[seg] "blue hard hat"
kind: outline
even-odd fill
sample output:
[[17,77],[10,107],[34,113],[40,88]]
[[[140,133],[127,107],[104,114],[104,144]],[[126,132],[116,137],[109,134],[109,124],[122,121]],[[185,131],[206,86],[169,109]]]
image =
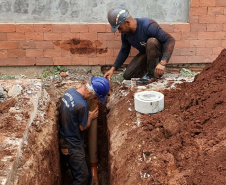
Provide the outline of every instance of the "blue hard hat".
[[116,32],[119,27],[125,20],[128,16],[129,14],[128,10],[122,7],[115,7],[111,8],[108,12],[108,22],[109,22],[111,26],[111,30],[112,32]]
[[102,77],[92,77],[91,80],[91,82],[93,89],[98,96],[101,101],[101,102],[105,102],[106,100],[106,96],[108,93],[110,89],[110,85],[108,80],[106,78]]

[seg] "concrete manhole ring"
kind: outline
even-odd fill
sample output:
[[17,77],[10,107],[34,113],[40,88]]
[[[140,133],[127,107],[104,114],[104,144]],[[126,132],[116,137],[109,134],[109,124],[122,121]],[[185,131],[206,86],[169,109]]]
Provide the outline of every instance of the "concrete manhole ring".
[[141,91],[143,92],[139,92],[135,93],[134,98],[135,111],[146,114],[151,114],[159,112],[163,110],[164,108],[164,96],[162,93],[155,91]]

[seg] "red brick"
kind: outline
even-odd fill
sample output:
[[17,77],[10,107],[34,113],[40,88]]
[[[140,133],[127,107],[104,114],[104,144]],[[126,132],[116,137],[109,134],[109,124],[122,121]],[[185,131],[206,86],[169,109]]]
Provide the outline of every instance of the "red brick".
[[35,44],[36,48],[41,49],[53,49],[54,48],[53,43],[52,41],[35,41]]
[[115,35],[112,33],[98,33],[97,35],[97,39],[101,41],[105,41],[109,40],[113,41],[115,39]]
[[86,32],[84,33],[88,32],[88,28],[89,30],[88,25],[84,24],[73,24],[75,25],[70,25],[70,28],[71,32],[79,32],[81,33]]
[[222,47],[214,47],[213,50],[213,55],[219,55],[224,48]]
[[226,6],[226,1],[224,0],[216,0],[216,6]]
[[113,57],[114,55],[115,59],[118,55],[120,51],[120,48],[116,48],[118,49],[114,49]]
[[0,41],[6,41],[7,39],[7,33],[0,33]]
[[25,40],[25,34],[23,33],[7,33],[7,36],[8,40]]
[[8,41],[0,41],[0,49],[17,49],[18,48],[17,43],[18,42]]
[[191,24],[191,32],[195,32],[206,31],[207,29],[207,24]]
[[214,39],[226,40],[226,32],[214,32]]
[[223,25],[221,24],[207,24],[207,31],[223,31]]
[[112,57],[114,54],[114,50],[112,49],[107,48],[107,53],[105,53],[105,56],[109,57],[108,56]]
[[46,49],[45,51],[44,49],[44,57],[61,57],[61,52],[59,52],[59,50],[50,49]]
[[205,43],[206,45],[205,40],[190,40],[190,47],[194,47],[192,48],[197,47],[205,47],[206,46]]
[[205,46],[212,47],[217,47],[221,46],[222,42],[222,40],[205,40]]
[[209,6],[207,7],[212,6],[216,6],[216,0],[200,0],[199,6]]
[[190,15],[194,16],[195,15],[206,15],[207,13],[207,7],[191,7],[190,10]]
[[193,40],[197,39],[198,35],[198,32],[190,32],[188,33],[183,33],[182,35],[182,39],[185,40]]
[[18,48],[27,49],[29,49],[36,48],[35,43],[34,41],[20,41],[22,42],[18,42]]
[[213,23],[212,24],[216,23],[216,17],[211,15],[200,15],[199,18],[199,23],[211,23],[209,24]]
[[222,47],[226,48],[226,40],[222,40]]
[[190,0],[190,6],[193,7],[199,7],[200,2],[198,1],[200,0]]
[[62,33],[62,40],[67,40],[76,39],[80,39],[80,33]]
[[167,32],[173,32],[174,30],[174,25],[172,24],[159,24],[162,29]]
[[114,34],[114,39],[115,41],[119,41],[120,40],[121,42],[121,33],[117,32],[115,33]]
[[219,56],[217,55],[207,55],[209,56],[205,56],[203,61],[201,62],[204,63],[211,63]]
[[34,41],[39,40],[43,40],[43,33],[39,32],[26,32],[25,35],[26,40],[36,40]]
[[216,23],[218,24],[222,24],[226,23],[226,15],[216,15]]
[[97,40],[97,33],[93,33],[95,32],[91,33],[81,33],[80,35],[80,39],[83,40],[88,40],[92,41]]
[[64,57],[70,57],[75,55],[76,54],[72,54],[69,50],[61,50],[61,56]]
[[7,58],[8,56],[8,50],[0,50],[0,58]]
[[18,64],[18,59],[16,58],[0,58],[0,62],[1,66],[17,66]]
[[72,58],[70,57],[54,57],[53,59],[54,65],[72,65]]
[[56,33],[66,33],[70,32],[70,25],[66,24],[53,24],[52,27],[52,31]]
[[180,41],[176,41],[175,46],[175,47],[180,48],[186,48],[190,47],[190,41],[188,40],[182,40]]
[[107,47],[111,49],[116,49],[121,48],[121,42],[119,41],[111,41],[107,42]]
[[198,24],[199,22],[199,16],[191,16],[190,14],[189,19],[189,23]]
[[106,31],[104,32],[108,32],[113,33],[111,32],[111,28],[110,24],[106,24],[105,27]]
[[100,57],[90,57],[88,58],[89,64],[90,65],[105,65],[105,62],[106,58],[104,57],[98,56]]
[[226,31],[226,22],[223,26],[223,31]]
[[213,51],[212,47],[208,48],[197,48],[197,52],[196,55],[200,55],[203,56],[212,55]]
[[198,35],[198,39],[203,40],[209,39],[209,40],[213,39],[214,35],[214,32],[199,32]]
[[97,48],[96,56],[113,56],[113,49],[103,48]]
[[42,58],[38,57],[37,59],[36,57],[36,65],[53,65],[53,58]]
[[78,56],[80,57],[76,56],[72,58],[72,65],[89,65],[89,61],[88,57],[82,56]]
[[224,7],[208,7],[208,13],[206,14],[211,15],[223,15],[224,13]]
[[187,63],[204,63],[204,57],[202,56],[189,56],[188,59]]
[[170,35],[174,37],[175,40],[181,40],[182,38],[182,33],[181,32],[177,32],[175,33],[170,33]]
[[62,37],[61,33],[44,33],[44,40],[61,40],[62,38]]
[[174,27],[174,32],[190,32],[190,24],[184,23],[186,24],[175,24]]
[[1,25],[0,23],[0,29],[1,27],[0,32],[15,32],[16,29],[14,24],[6,24],[2,23]]
[[43,57],[43,49],[27,49],[26,52],[26,57]]
[[22,57],[24,58],[19,57],[21,58],[18,58],[18,65],[24,66],[28,66],[35,65],[35,58],[33,57],[34,58],[30,57],[29,58],[25,57]]
[[106,60],[106,65],[113,65],[115,61],[116,58],[114,57],[107,57]]
[[105,33],[106,29],[106,25],[104,24],[89,24],[88,27],[88,31],[91,32],[101,32]]
[[25,57],[26,51],[23,49],[12,49],[8,50],[8,57]]
[[175,48],[173,52],[173,55],[178,56],[192,56],[196,55],[196,48]]
[[34,24],[34,31],[37,32],[52,32],[52,24]]
[[16,32],[23,32],[21,33],[30,32],[34,32],[34,28],[33,24],[18,24],[20,25],[16,25]]

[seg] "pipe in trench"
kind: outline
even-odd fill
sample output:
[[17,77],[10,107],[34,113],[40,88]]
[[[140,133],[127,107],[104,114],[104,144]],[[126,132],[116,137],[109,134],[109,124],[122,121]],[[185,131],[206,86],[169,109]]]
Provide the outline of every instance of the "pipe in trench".
[[[89,128],[88,135],[88,145],[90,161],[91,166],[92,180],[92,184],[98,185],[99,184],[98,175],[97,165],[98,161],[97,154],[97,119],[93,119]],[[98,101],[96,100],[90,100],[89,102],[88,100],[89,110],[89,111],[93,111],[98,105]]]

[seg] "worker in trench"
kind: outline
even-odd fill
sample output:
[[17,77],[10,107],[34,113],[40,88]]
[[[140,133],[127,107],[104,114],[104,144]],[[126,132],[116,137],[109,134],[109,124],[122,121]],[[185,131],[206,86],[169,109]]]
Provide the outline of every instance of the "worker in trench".
[[65,157],[71,172],[73,180],[73,185],[88,185],[93,184],[90,164],[89,157],[85,149],[84,142],[84,131],[90,127],[92,123],[92,120],[97,119],[99,110],[97,105],[93,111],[90,111],[87,101],[97,99],[104,103],[110,88],[109,82],[106,78],[102,77],[92,77],[90,82],[86,83],[77,89],[71,88],[66,91],[62,97],[60,108],[60,128],[59,132],[60,138],[60,148],[64,158]]
[[175,39],[168,33],[161,28],[157,22],[152,19],[148,18],[133,18],[128,11],[128,10],[122,7],[112,7],[108,12],[108,20],[111,26],[111,31],[116,33],[117,29],[121,34],[121,41],[122,45],[117,57],[113,65],[103,76],[110,80],[115,70],[116,70],[124,63],[128,56],[130,52],[132,46],[140,52],[135,56],[127,67],[123,75],[124,79],[129,80],[132,78],[140,78],[136,81],[138,85],[146,85],[150,83],[156,79],[161,77],[165,70],[167,64],[173,52],[175,43]]

